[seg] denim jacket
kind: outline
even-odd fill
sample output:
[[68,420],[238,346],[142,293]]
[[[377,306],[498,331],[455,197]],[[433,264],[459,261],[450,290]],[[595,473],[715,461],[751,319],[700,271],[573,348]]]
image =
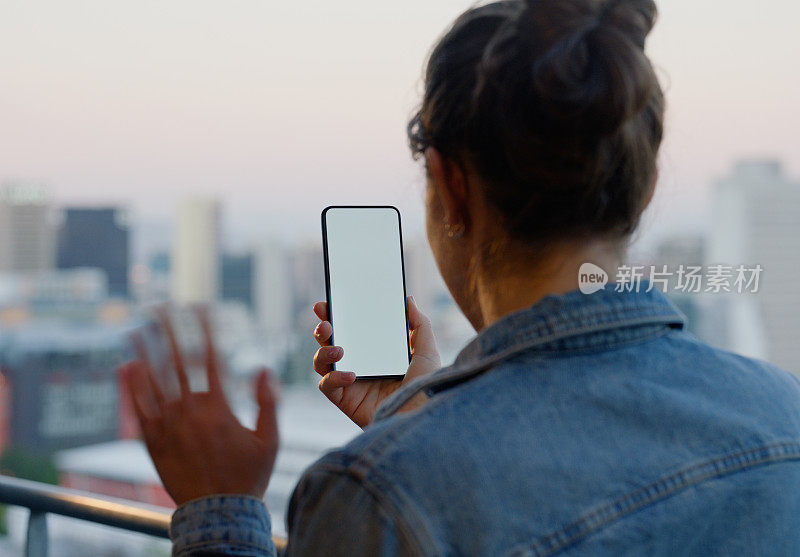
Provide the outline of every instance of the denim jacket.
[[[546,298],[528,309],[508,315],[483,331],[460,353],[454,364],[408,385],[383,402],[372,425],[346,446],[327,454],[305,472],[292,497],[288,517],[289,555],[459,555],[526,556],[563,555],[800,555],[800,384],[793,376],[773,366],[710,347],[683,330],[683,317],[659,291],[615,292],[610,286],[590,296],[577,292]],[[175,555],[273,555],[268,514],[261,500],[220,495],[191,502],[176,510],[171,529]],[[403,403],[422,390],[431,400],[415,412],[397,413]]]

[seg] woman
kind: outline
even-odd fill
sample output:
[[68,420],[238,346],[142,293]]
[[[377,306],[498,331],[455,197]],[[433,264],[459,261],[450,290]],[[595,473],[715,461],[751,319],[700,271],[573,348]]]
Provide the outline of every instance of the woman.
[[[589,296],[577,291],[580,265],[591,261],[613,276],[655,187],[664,113],[663,93],[643,47],[657,15],[652,0],[509,0],[471,9],[461,16],[434,49],[428,65],[423,106],[408,127],[412,149],[427,168],[427,234],[440,271],[457,304],[479,333],[450,366],[440,369],[429,322],[409,300],[414,357],[406,380],[355,382],[352,374],[329,369],[342,355],[341,348],[326,346],[332,332],[323,303],[314,308],[322,321],[314,333],[321,346],[313,362],[324,394],[366,431],[350,444],[323,457],[305,473],[293,496],[289,512],[289,554],[301,555],[799,554],[800,545],[800,388],[788,372],[712,348],[683,331],[683,318],[657,290],[608,288]],[[168,320],[164,319],[182,395],[166,401],[145,360],[130,364],[125,372],[149,449],[166,487],[180,507],[171,522],[176,554],[271,555],[270,522],[262,500],[277,450],[274,396],[263,373],[256,388],[261,411],[255,432],[240,426],[221,395],[207,319],[209,393],[191,393]]]

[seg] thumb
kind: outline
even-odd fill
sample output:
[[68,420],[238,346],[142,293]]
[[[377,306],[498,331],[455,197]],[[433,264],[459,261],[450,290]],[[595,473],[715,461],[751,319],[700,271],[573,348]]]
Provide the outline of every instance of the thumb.
[[276,410],[278,397],[278,389],[277,382],[270,379],[270,372],[266,369],[262,369],[259,373],[256,380],[256,397],[259,408],[259,412],[256,425],[256,434],[264,441],[277,445],[278,439],[278,431]]
[[[417,366],[424,363],[425,372],[429,373],[437,370],[441,365],[440,359],[430,319],[419,309],[413,297],[409,296],[407,300],[409,320],[409,326],[411,330],[412,362],[412,368],[417,362]],[[421,363],[417,360],[425,360]]]

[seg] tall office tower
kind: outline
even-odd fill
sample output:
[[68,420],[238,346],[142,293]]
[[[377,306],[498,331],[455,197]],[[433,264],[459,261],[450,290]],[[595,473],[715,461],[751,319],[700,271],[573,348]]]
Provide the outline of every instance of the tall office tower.
[[172,299],[179,303],[209,302],[217,299],[219,292],[219,257],[220,209],[217,200],[205,198],[187,198],[179,204],[173,247],[172,268]]
[[254,281],[255,300],[257,316],[260,325],[267,335],[284,335],[292,330],[293,322],[293,289],[289,257],[284,247],[279,241],[269,240],[261,244],[256,251]]
[[48,192],[45,188],[25,185],[6,185],[0,189],[0,271],[19,272],[39,271],[53,269],[55,261],[55,232],[51,217],[52,208]]
[[242,303],[251,311],[254,307],[254,257],[252,253],[238,255],[230,254],[223,254],[221,260],[221,299],[228,301],[237,301]]
[[683,313],[687,319],[687,326],[688,330],[711,344],[720,345],[718,337],[713,341],[705,336],[706,307],[708,303],[707,297],[697,293],[684,293],[677,289],[678,277],[677,271],[682,265],[684,268],[702,266],[704,262],[705,242],[703,237],[699,235],[678,235],[665,238],[656,248],[654,263],[656,272],[662,271],[664,265],[672,275],[662,278],[667,283],[654,283],[654,287],[665,292]]
[[733,293],[725,297],[729,307],[727,322],[733,347],[757,341],[759,335],[763,335],[763,356],[780,366],[795,373],[800,373],[800,343],[797,338],[800,330],[800,289],[798,285],[798,271],[800,267],[800,183],[791,181],[785,177],[780,163],[775,161],[751,161],[738,163],[728,176],[718,182],[712,200],[713,216],[707,260],[708,265],[762,266],[758,294],[748,295]]
[[294,326],[299,329],[306,330],[316,325],[318,321],[311,310],[314,303],[326,300],[323,255],[321,242],[310,242],[295,246],[291,257],[290,270],[292,289],[292,311]]
[[63,269],[86,267],[97,268],[105,271],[108,279],[109,295],[117,297],[129,297],[129,232],[124,211],[116,208],[68,208],[64,213],[64,219],[58,234],[57,263],[58,268]]

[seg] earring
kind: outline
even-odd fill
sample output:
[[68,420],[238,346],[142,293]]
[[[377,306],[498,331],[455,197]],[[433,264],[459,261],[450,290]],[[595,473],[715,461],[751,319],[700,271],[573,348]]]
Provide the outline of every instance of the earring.
[[462,238],[465,232],[465,226],[462,222],[455,225],[451,225],[450,223],[445,223],[445,230],[449,238],[454,239],[458,239]]

